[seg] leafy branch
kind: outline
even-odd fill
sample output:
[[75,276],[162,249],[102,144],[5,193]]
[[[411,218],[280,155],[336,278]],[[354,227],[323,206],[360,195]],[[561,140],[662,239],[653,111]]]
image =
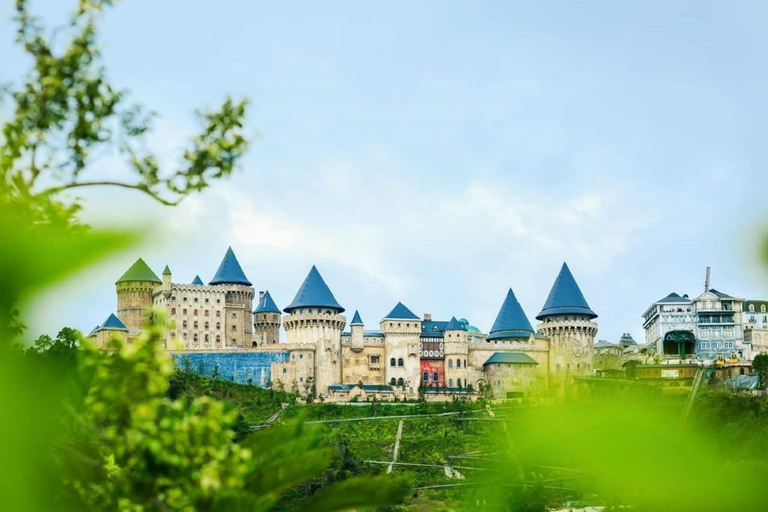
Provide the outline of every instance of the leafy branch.
[[[182,152],[180,168],[170,171],[161,170],[157,157],[144,146],[145,138],[150,132],[154,114],[145,112],[139,104],[127,105],[127,91],[117,89],[108,81],[98,42],[97,19],[104,8],[113,5],[113,0],[82,0],[66,25],[58,26],[47,38],[40,19],[30,13],[27,0],[17,0],[14,21],[17,26],[16,41],[32,59],[32,65],[17,88],[7,85],[0,90],[0,97],[9,96],[15,106],[10,119],[2,125],[2,145],[0,149],[0,197],[9,203],[29,210],[33,221],[73,220],[80,207],[77,200],[62,200],[62,193],[78,188],[111,186],[141,191],[164,205],[176,205],[189,193],[203,191],[212,181],[228,176],[235,170],[249,145],[243,133],[247,100],[227,98],[217,109],[197,113],[202,129]],[[130,171],[130,177],[113,176],[101,169],[94,169],[93,156],[97,149],[114,150],[124,157]],[[57,50],[56,38],[63,34],[69,35],[68,44]]]

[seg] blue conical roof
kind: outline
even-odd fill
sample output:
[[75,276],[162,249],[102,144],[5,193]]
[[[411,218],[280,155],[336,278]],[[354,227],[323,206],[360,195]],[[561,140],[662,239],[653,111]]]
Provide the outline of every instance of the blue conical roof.
[[535,318],[541,320],[551,315],[574,314],[585,315],[592,319],[598,316],[591,310],[568,267],[564,262],[561,270],[555,281],[544,306],[542,310]]
[[125,325],[115,314],[110,314],[108,318],[94,331],[96,332],[102,330],[108,329],[113,330],[120,330],[129,331]]
[[384,317],[384,319],[398,319],[417,320],[421,319],[411,311],[404,305],[399,301],[396,306],[391,310],[389,314]]
[[198,276],[200,275],[196,275],[191,284],[194,285],[204,285],[204,283],[200,277]]
[[280,309],[277,307],[270,294],[269,291],[265,291],[264,295],[259,302],[256,309],[253,313],[281,313]]
[[354,314],[353,318],[350,324],[351,325],[364,325],[362,321],[358,311],[356,310]]
[[230,284],[251,286],[252,284],[246,277],[231,247],[229,247],[214,277],[209,283],[211,285],[226,284]]
[[466,331],[467,329],[464,323],[463,323],[459,321],[454,317],[453,316],[446,326],[444,330],[446,331],[451,330],[457,330]]
[[290,313],[294,309],[302,307],[326,307],[336,309],[338,313],[344,312],[344,308],[339,305],[329,288],[314,265],[313,266],[297,293],[291,304],[284,309],[285,313]]
[[529,337],[534,331],[521,306],[517,300],[511,288],[510,288],[487,338],[489,340],[504,338],[512,338]]

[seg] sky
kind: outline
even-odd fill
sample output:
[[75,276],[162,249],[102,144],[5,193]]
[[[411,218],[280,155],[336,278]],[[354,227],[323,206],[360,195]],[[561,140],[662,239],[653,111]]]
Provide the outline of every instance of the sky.
[[[712,288],[743,298],[768,298],[768,264],[759,260],[759,245],[768,233],[766,172],[768,120],[768,3],[759,1],[529,2],[492,1],[438,2],[220,2],[130,0],[106,11],[101,28],[109,79],[158,115],[149,144],[172,169],[184,144],[197,127],[193,111],[214,106],[227,95],[250,98],[247,127],[253,142],[239,173],[170,209],[136,192],[102,189],[77,191],[86,203],[83,219],[97,227],[120,226],[145,232],[143,242],[59,284],[29,307],[30,334],[53,333],[66,324],[88,332],[116,309],[114,283],[140,255],[159,274],[168,263],[175,282],[210,281],[229,245],[257,290],[268,289],[280,308],[289,304],[313,263],[350,316],[357,309],[370,329],[400,300],[417,314],[430,313],[437,319],[464,317],[487,333],[511,287],[533,325],[563,262],[567,262],[591,308],[598,314],[598,338],[616,342],[624,331],[644,340],[641,315],[650,304],[673,291],[694,296],[703,292],[706,267],[712,266]],[[11,1],[0,5],[0,82],[18,81],[30,63],[13,44]],[[70,1],[32,1],[49,25],[64,20]],[[109,153],[93,164],[92,176],[125,176],[125,168]],[[7,103],[0,105],[0,119],[9,115]]]

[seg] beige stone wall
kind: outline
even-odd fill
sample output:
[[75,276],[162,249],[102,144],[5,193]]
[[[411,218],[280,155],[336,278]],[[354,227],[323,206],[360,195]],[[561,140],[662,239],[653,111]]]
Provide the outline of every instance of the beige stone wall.
[[[410,397],[417,396],[420,379],[420,341],[421,325],[419,321],[413,320],[394,320],[384,319],[380,324],[381,331],[384,335],[385,345],[385,383],[390,384],[393,378],[397,382],[402,378],[404,383],[404,395]],[[393,358],[396,365],[390,364]],[[404,365],[398,364],[401,359]]]
[[103,329],[90,336],[91,338],[98,347],[104,349],[112,339],[117,338],[123,341],[127,341],[127,334],[125,331],[108,329]]
[[356,350],[352,339],[345,337],[342,340],[342,374],[340,383],[349,384],[356,384],[361,381],[365,384],[386,384],[385,377],[385,350],[382,338],[372,338],[364,339],[364,344],[362,350]]
[[443,340],[444,346],[444,361],[445,385],[449,387],[465,387],[468,383],[468,343],[465,331],[445,331]]
[[536,378],[536,393],[545,394],[550,385],[550,356],[549,349],[550,341],[547,337],[531,336],[526,339],[504,340],[487,340],[483,343],[469,343],[469,369],[467,377],[477,391],[477,380],[486,379],[484,363],[496,352],[524,352],[538,363],[534,370]]
[[279,332],[282,321],[282,315],[278,313],[258,313],[254,315],[254,334],[253,343],[256,343],[256,346],[273,345],[279,343]]
[[286,362],[278,363],[272,363],[271,367],[272,381],[272,386],[277,389],[281,387],[286,391],[290,392],[296,390],[301,394],[305,395],[310,384],[315,381],[316,374],[315,369],[315,346],[311,344],[281,345],[281,350],[289,350],[289,357]]
[[251,348],[253,339],[253,300],[255,293],[254,289],[251,287],[236,285],[216,285],[226,288],[225,297],[225,325],[226,331],[225,346],[229,348]]
[[227,320],[225,312],[226,298],[226,291],[224,286],[215,286],[183,284],[173,283],[169,294],[157,293],[154,299],[155,305],[164,309],[167,313],[167,317],[172,326],[166,334],[169,345],[179,343],[188,351],[199,350],[220,349],[226,347]]
[[315,346],[315,378],[318,394],[328,395],[328,385],[341,383],[341,332],[346,324],[346,318],[329,309],[321,308],[301,308],[293,311],[283,321],[288,345],[307,344]]
[[153,303],[153,294],[155,289],[160,287],[157,283],[136,281],[134,282],[122,282],[116,284],[117,302],[117,316],[126,326],[132,332],[137,332],[143,329],[144,324],[147,319],[147,308],[151,307]]
[[539,383],[539,379],[537,378],[536,365],[528,364],[490,364],[486,366],[486,374],[487,382],[491,385],[495,398],[505,398],[508,392],[521,392],[525,397],[536,396],[540,394],[538,387]]
[[550,338],[549,370],[550,376],[550,391],[557,396],[565,396],[572,387],[574,377],[588,376],[593,374],[594,341],[598,328],[597,324],[582,316],[566,315],[562,317],[549,318],[537,326],[537,331]]

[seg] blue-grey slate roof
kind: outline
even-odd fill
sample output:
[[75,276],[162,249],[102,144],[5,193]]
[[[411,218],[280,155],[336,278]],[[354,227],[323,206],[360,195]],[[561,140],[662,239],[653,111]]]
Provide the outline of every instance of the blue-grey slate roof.
[[216,273],[213,278],[209,283],[211,285],[230,284],[251,286],[252,284],[246,277],[231,247],[229,247]]
[[490,364],[538,364],[536,361],[526,354],[522,352],[495,352],[484,364],[484,366]]
[[439,338],[444,336],[444,332],[449,322],[447,321],[439,321],[423,320],[421,323],[422,328],[422,332],[420,334],[421,337],[428,337]]
[[271,297],[269,291],[265,291],[265,292],[261,300],[260,300],[254,313],[281,313],[280,309],[277,306]]
[[467,329],[464,323],[459,322],[455,317],[452,317],[450,321],[448,323],[445,328],[445,330],[457,330],[466,331]]
[[689,298],[683,297],[678,294],[673,292],[656,302],[659,303],[690,303],[691,301]]
[[592,311],[586,301],[566,263],[563,263],[561,270],[555,281],[545,304],[542,310],[535,318],[541,321],[548,316],[567,314],[578,314],[587,316],[591,319],[597,318],[597,314]]
[[358,311],[356,310],[354,314],[353,318],[350,324],[351,325],[363,325],[363,323],[360,316]]
[[103,330],[117,330],[128,331],[128,329],[122,321],[114,314],[110,314],[109,317],[93,332],[97,332]]
[[729,295],[712,288],[708,290],[709,292],[714,294],[719,298],[733,298],[733,297]]
[[384,319],[394,319],[415,320],[419,320],[421,318],[416,315],[404,305],[399,301],[398,304],[391,310],[389,314],[384,317]]
[[517,300],[511,288],[510,288],[487,338],[489,340],[508,338],[528,338],[534,331],[521,306]]
[[295,309],[303,307],[325,307],[335,309],[339,313],[343,312],[344,308],[337,302],[331,291],[314,265],[302,284],[291,304],[284,309],[285,313],[289,313]]
[[204,283],[200,277],[198,276],[200,275],[196,275],[191,284],[194,285],[204,285]]

